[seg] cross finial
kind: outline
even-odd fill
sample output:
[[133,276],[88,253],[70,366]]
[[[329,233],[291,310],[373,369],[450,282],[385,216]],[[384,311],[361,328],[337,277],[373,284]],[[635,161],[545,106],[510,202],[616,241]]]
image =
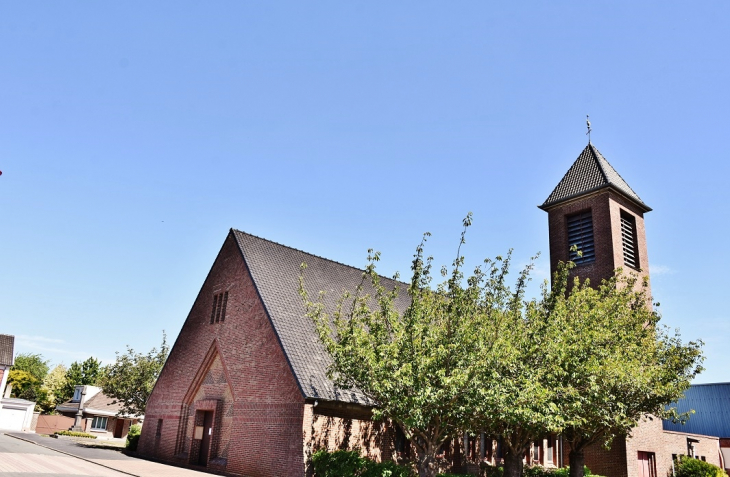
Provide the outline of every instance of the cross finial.
[[589,115],[586,115],[587,133],[589,140],[589,145],[591,142],[591,137],[590,139],[591,129],[591,124],[589,119]]

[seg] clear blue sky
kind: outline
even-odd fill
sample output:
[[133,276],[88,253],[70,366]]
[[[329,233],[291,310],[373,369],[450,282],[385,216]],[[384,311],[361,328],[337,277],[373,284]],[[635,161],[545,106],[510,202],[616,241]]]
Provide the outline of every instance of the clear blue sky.
[[518,266],[540,250],[536,280],[548,277],[547,215],[538,209],[586,144],[584,115],[591,114],[594,144],[651,208],[646,223],[654,295],[662,304],[663,321],[689,339],[705,339],[706,371],[696,382],[730,381],[730,312],[726,306],[728,282],[728,112],[730,102],[730,2],[582,2],[266,2],[177,0],[148,2],[2,2],[0,14],[0,332],[15,334],[17,352],[39,352],[56,364],[95,356],[108,362],[128,344],[141,351],[159,344],[163,328],[174,341],[230,226],[351,265],[363,266],[369,246],[383,252],[382,273],[407,272],[413,250],[425,230],[434,233],[428,248],[439,264],[448,264],[455,255],[462,216],[473,210],[475,222],[463,251],[472,263],[513,248]]

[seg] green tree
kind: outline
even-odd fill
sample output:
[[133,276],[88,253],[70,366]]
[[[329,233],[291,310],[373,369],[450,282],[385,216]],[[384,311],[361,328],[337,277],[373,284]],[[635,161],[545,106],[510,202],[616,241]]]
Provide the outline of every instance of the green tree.
[[60,403],[72,398],[76,385],[99,385],[99,380],[101,376],[102,370],[100,361],[93,357],[90,357],[82,362],[73,362],[66,372],[65,377],[65,382],[57,395]]
[[464,258],[459,254],[466,230],[471,223],[471,213],[465,220],[457,257],[450,270],[442,268],[443,282],[435,287],[431,286],[432,257],[424,258],[424,246],[428,233],[417,248],[412,265],[412,277],[407,289],[410,303],[404,311],[397,306],[398,288],[386,289],[374,269],[380,253],[370,251],[362,282],[357,289],[340,297],[336,310],[325,310],[322,291],[317,302],[311,300],[306,290],[304,263],[300,283],[300,293],[325,347],[333,359],[328,373],[338,386],[357,389],[379,404],[374,412],[374,419],[388,418],[400,427],[415,449],[417,469],[421,477],[436,476],[435,456],[441,444],[474,424],[476,415],[486,415],[485,403],[503,402],[502,396],[488,395],[501,378],[498,373],[484,373],[484,369],[496,369],[499,362],[516,362],[515,350],[506,338],[509,324],[508,314],[519,315],[523,307],[522,300],[530,266],[520,274],[515,292],[505,284],[509,268],[509,259],[488,260],[466,279],[462,272]]
[[11,370],[18,370],[27,372],[34,377],[37,382],[42,382],[49,370],[49,361],[43,359],[42,355],[30,353],[21,353],[16,356],[14,365],[11,368]]
[[570,477],[583,477],[584,451],[590,445],[596,443],[608,445],[617,437],[626,437],[643,417],[683,419],[669,404],[678,400],[702,368],[701,341],[683,343],[678,333],[671,334],[658,325],[661,315],[649,305],[647,281],[639,282],[637,276],[617,270],[615,276],[593,288],[588,281],[581,282],[576,278],[567,294],[566,289],[569,265],[560,268],[555,278],[550,318],[564,328],[559,359],[561,373],[556,385],[566,393],[561,402],[561,413],[567,421],[562,435],[570,445]]
[[100,383],[104,393],[122,404],[119,415],[144,415],[146,403],[158,378],[169,352],[169,348],[166,342],[166,337],[163,331],[162,343],[159,349],[154,348],[145,354],[136,352],[128,346],[125,354],[116,353],[116,362],[105,367]]
[[31,373],[23,370],[11,369],[8,375],[8,384],[12,385],[12,389],[11,396],[13,397],[35,401],[37,392],[40,384],[39,380],[34,377]]
[[39,402],[38,405],[41,411],[47,414],[55,414],[55,407],[64,401],[61,397],[66,384],[66,374],[67,370],[65,366],[61,364],[59,364],[48,373],[44,379],[41,388],[45,394],[45,398],[43,402]]

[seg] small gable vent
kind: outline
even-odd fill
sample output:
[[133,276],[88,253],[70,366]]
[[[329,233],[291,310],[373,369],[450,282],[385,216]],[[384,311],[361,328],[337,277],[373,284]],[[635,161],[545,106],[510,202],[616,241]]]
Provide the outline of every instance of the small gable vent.
[[569,250],[569,259],[577,265],[593,262],[595,258],[594,238],[593,231],[592,215],[591,210],[573,215],[567,217],[568,237],[568,245],[571,250],[573,246],[577,247],[577,251]]
[[625,265],[635,269],[639,269],[639,259],[637,251],[635,218],[627,213],[621,212],[621,230],[623,250],[623,256]]
[[218,322],[224,322],[226,314],[226,309],[228,298],[228,291],[225,292],[220,294],[216,294],[214,297],[210,320],[210,324]]

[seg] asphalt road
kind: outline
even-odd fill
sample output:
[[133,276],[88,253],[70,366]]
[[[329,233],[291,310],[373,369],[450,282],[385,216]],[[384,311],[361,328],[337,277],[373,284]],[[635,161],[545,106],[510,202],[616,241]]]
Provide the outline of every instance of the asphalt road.
[[73,440],[53,438],[32,433],[18,433],[6,432],[6,434],[35,442],[44,446],[87,459],[94,460],[94,459],[113,460],[136,460],[124,454],[119,451],[111,449],[103,449],[90,447],[78,443]]
[[90,476],[101,477],[128,477],[127,474],[121,473],[96,464],[27,442],[0,433],[0,477],[46,477],[53,475],[60,477]]

